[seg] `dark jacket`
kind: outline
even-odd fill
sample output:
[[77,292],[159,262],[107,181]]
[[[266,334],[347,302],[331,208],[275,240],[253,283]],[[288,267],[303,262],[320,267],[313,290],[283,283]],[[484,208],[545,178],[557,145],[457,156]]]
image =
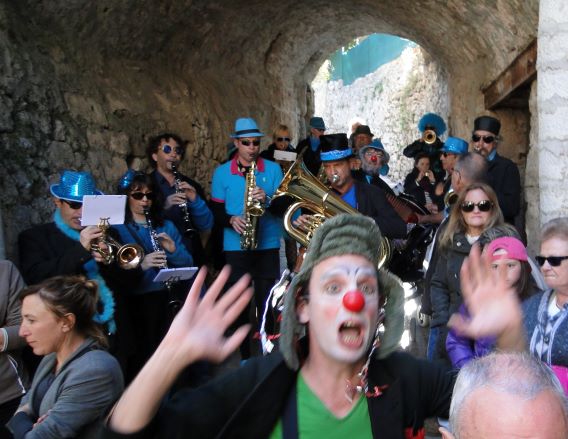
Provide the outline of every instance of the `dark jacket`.
[[376,175],[370,176],[369,180],[367,174],[363,170],[359,169],[357,170],[353,170],[352,173],[353,178],[358,181],[376,186],[386,192],[384,193],[395,195],[394,191],[391,188],[383,179]]
[[420,205],[425,206],[426,202],[425,192],[427,191],[433,203],[437,205],[440,210],[443,208],[443,201],[440,197],[435,195],[435,188],[436,182],[432,184],[426,175],[418,182],[416,180],[419,174],[418,168],[414,168],[405,178],[404,187],[404,191],[415,198]]
[[493,188],[497,195],[498,201],[506,222],[514,225],[514,220],[520,210],[520,205],[521,187],[519,170],[516,164],[510,160],[497,154],[493,160],[488,162],[487,182]]
[[452,246],[444,249],[438,248],[439,253],[436,265],[436,270],[432,278],[431,284],[432,316],[431,327],[446,326],[450,316],[458,310],[463,301],[461,293],[460,282],[460,270],[464,260],[468,255],[471,249],[471,246],[463,233],[457,233],[454,237]]
[[373,218],[379,227],[384,236],[391,238],[405,238],[407,234],[407,230],[406,223],[400,217],[388,201],[383,191],[377,187],[363,182],[354,181],[357,206],[357,210],[364,215]]
[[[267,438],[282,415],[287,398],[297,379],[297,373],[287,367],[279,353],[270,356],[253,359],[244,366],[223,377],[195,390],[183,390],[177,393],[145,430],[132,435],[123,435],[107,430],[100,438],[151,438],[157,433],[160,438],[188,437],[201,438]],[[424,419],[436,415],[447,417],[454,378],[453,374],[444,368],[413,357],[405,353],[395,353],[382,360],[372,360],[369,369],[369,382],[371,390],[375,386],[386,386],[378,397],[368,397],[369,416],[374,437],[384,439],[422,438],[424,434]]]
[[308,169],[314,176],[318,175],[321,164],[320,153],[320,148],[318,147],[317,151],[314,152],[311,147],[310,136],[299,142],[296,148],[296,153],[301,154],[305,150],[303,154],[303,161]]

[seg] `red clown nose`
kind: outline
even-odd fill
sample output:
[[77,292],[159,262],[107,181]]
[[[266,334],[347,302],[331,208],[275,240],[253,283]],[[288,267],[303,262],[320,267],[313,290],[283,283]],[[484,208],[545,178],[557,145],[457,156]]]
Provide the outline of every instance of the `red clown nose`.
[[371,162],[376,163],[377,161],[377,156],[375,155],[370,158]]
[[358,290],[353,290],[355,291],[350,291],[346,293],[343,297],[343,304],[346,309],[353,312],[360,312],[364,308],[365,304],[365,299],[362,293]]

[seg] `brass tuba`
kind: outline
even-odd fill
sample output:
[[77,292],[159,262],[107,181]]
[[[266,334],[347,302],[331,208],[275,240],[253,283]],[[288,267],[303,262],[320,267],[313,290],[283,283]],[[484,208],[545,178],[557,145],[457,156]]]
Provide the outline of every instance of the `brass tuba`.
[[265,210],[261,203],[259,201],[252,198],[252,192],[256,186],[255,169],[256,171],[256,162],[253,161],[245,176],[244,214],[245,223],[245,229],[241,235],[241,240],[240,242],[242,250],[252,250],[256,248],[258,244],[257,240],[258,226],[258,219],[264,214]]
[[[116,262],[120,268],[127,270],[137,268],[141,262],[144,256],[144,251],[141,246],[134,244],[128,244],[122,245],[108,234],[108,230],[110,226],[108,222],[109,218],[101,218],[98,226],[104,234],[91,244],[91,250],[100,254],[104,260],[103,263],[107,265]],[[102,248],[101,244],[105,244],[106,249]]]
[[423,135],[422,140],[427,144],[433,144],[436,142],[437,136],[435,131],[433,130],[425,130],[423,133]]
[[[286,232],[302,246],[307,247],[315,231],[326,219],[341,213],[356,214],[361,214],[336,195],[326,186],[308,171],[303,161],[297,160],[285,175],[273,198],[288,196],[296,200],[285,212],[283,221]],[[305,232],[292,226],[292,219],[296,211],[301,208],[313,213],[313,220]],[[382,238],[380,244],[381,256],[379,262],[379,268],[383,266],[389,261],[391,254],[391,245],[388,239]]]

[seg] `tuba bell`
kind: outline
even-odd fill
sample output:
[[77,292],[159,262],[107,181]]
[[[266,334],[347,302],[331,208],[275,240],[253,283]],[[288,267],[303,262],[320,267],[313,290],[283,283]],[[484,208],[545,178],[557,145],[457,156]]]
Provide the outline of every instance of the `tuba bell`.
[[[326,219],[341,213],[360,215],[360,213],[336,195],[310,172],[301,160],[297,160],[289,169],[275,193],[273,200],[278,197],[287,196],[292,198],[296,201],[286,209],[283,220],[285,231],[302,246],[307,247],[315,231]],[[292,223],[292,219],[298,208],[313,212],[312,221],[304,231],[294,227]],[[380,243],[381,256],[379,260],[379,268],[388,263],[391,255],[391,245],[389,240],[383,237]]]
[[100,254],[103,259],[103,263],[106,265],[116,262],[120,268],[127,270],[137,268],[141,262],[144,256],[144,251],[142,247],[136,244],[128,244],[122,245],[108,234],[108,230],[110,226],[108,222],[109,218],[101,218],[98,226],[101,230],[103,234],[100,238],[91,243],[91,250]]

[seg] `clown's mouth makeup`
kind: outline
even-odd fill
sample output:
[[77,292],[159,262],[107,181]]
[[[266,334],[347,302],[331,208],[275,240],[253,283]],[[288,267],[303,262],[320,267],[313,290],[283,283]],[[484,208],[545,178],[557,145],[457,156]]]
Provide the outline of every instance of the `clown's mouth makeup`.
[[354,348],[358,348],[362,345],[363,341],[363,327],[360,323],[351,321],[346,321],[340,325],[339,330],[339,336],[340,342],[344,345],[348,347]]

